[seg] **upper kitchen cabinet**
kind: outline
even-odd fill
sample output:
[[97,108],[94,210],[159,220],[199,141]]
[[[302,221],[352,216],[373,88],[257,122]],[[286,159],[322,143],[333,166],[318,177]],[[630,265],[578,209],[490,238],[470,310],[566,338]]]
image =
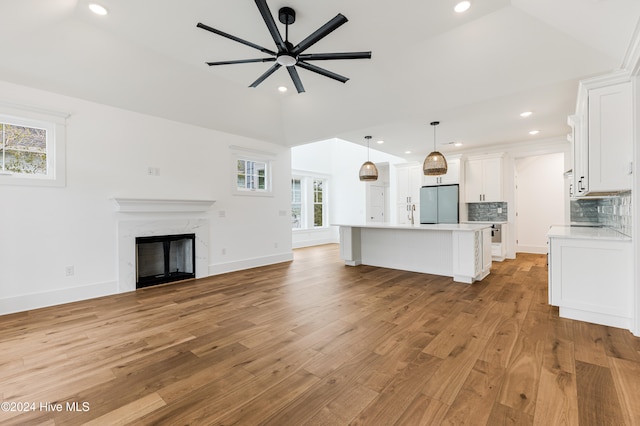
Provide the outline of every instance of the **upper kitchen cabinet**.
[[469,157],[465,163],[464,174],[464,186],[465,202],[469,203],[478,202],[495,202],[504,201],[503,196],[503,154],[494,154],[475,157]]
[[573,136],[574,174],[573,188],[575,196],[608,194],[632,189],[633,118],[632,87],[628,73],[618,72],[580,82],[576,115],[569,118]]
[[446,175],[436,176],[429,176],[423,175],[422,180],[422,186],[432,186],[446,184],[460,184],[461,160],[461,156],[446,156],[448,168]]

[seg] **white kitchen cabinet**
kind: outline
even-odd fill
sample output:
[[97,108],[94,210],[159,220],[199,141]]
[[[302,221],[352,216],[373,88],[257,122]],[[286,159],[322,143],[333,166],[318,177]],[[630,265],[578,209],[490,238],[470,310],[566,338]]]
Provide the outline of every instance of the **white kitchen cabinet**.
[[503,154],[497,155],[490,155],[479,157],[469,157],[465,163],[464,186],[465,202],[469,203],[476,202],[494,202],[503,201]]
[[572,129],[573,149],[573,180],[571,189],[574,196],[578,197],[588,195],[609,194],[632,189],[633,121],[632,87],[627,72],[617,72],[580,82],[576,114],[569,117],[568,122]]
[[492,263],[491,248],[491,232],[489,227],[482,229],[467,233],[454,233],[453,238],[453,251],[457,254],[453,264],[453,273],[455,282],[457,276],[474,276],[476,280],[480,280],[489,275]]
[[589,90],[588,101],[588,114],[589,118],[588,129],[589,139],[588,144],[589,148],[589,192],[606,192],[628,190],[632,189],[632,180],[631,173],[633,150],[633,127],[631,83],[627,82]]
[[587,131],[586,126],[587,120],[585,111],[580,111],[580,114],[573,115],[568,118],[568,123],[571,128],[571,145],[573,158],[572,179],[570,183],[570,198],[579,197],[587,194],[588,188],[588,162]]
[[[552,227],[549,232],[549,304],[559,307],[559,313],[561,317],[628,329],[631,328],[633,289],[633,271],[632,242],[614,231],[603,228],[586,228]],[[607,238],[601,235],[610,232],[613,237]],[[582,235],[576,237],[576,232]]]
[[420,165],[416,163],[408,163],[396,165],[396,169],[397,219],[397,223],[402,224],[410,223],[410,219],[411,213],[415,205],[414,218],[414,222],[419,224],[419,209],[422,169]]
[[448,167],[447,174],[440,176],[429,176],[423,175],[422,180],[422,186],[431,186],[451,184],[460,184],[460,173],[461,169],[460,165],[461,161],[461,156],[452,156],[450,157],[446,157]]

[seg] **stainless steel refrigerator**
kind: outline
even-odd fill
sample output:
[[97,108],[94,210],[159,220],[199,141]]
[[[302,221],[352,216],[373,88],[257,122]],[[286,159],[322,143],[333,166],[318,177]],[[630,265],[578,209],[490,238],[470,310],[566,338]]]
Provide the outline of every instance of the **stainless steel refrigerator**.
[[456,183],[455,185],[423,186],[420,191],[420,224],[451,223],[459,223],[459,187]]

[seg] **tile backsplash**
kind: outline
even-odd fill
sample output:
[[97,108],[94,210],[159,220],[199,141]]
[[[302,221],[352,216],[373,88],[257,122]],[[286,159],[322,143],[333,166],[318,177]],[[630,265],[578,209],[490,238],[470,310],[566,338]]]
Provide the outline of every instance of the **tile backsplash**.
[[[502,222],[506,222],[508,218],[507,202],[487,202],[485,203],[467,203],[468,215],[468,221]],[[499,213],[499,208],[502,211]]]
[[571,211],[570,213],[572,222],[588,222],[601,224],[612,228],[628,236],[631,236],[632,226],[631,191],[612,197],[592,199],[590,198],[584,199],[571,200],[570,205]]

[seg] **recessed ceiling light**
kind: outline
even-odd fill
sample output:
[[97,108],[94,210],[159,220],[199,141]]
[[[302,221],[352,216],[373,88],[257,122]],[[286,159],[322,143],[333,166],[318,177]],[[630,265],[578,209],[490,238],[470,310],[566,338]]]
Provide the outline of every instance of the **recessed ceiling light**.
[[411,154],[411,151],[405,151],[405,154]]
[[278,91],[283,93],[287,91],[289,89],[285,86],[279,86],[278,89]]
[[463,143],[459,142],[455,142],[454,145],[455,147],[459,147],[463,145]]
[[455,12],[460,13],[467,11],[470,7],[471,4],[470,1],[462,1],[458,3],[457,3],[455,7],[454,8]]
[[378,140],[377,143],[380,144],[384,144],[384,140]]
[[525,111],[520,114],[521,117],[528,117],[532,115],[532,112],[530,111]]
[[107,15],[108,12],[106,8],[98,4],[93,3],[88,6],[91,11],[96,14],[102,16]]
[[539,130],[531,130],[533,131],[529,131],[530,136],[531,135],[535,135],[539,133]]

